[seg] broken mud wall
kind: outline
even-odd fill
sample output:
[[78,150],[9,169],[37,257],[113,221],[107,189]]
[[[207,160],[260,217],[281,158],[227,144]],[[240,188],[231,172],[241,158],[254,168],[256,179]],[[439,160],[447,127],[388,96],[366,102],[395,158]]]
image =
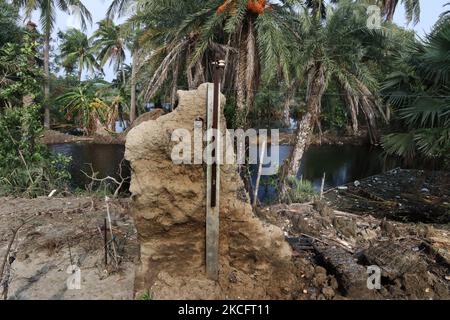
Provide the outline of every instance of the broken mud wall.
[[[238,174],[236,165],[220,165],[221,172],[219,262],[219,281],[213,281],[206,278],[205,263],[206,167],[202,165],[175,165],[171,159],[172,147],[178,143],[170,141],[174,129],[183,128],[193,133],[195,120],[199,118],[206,119],[206,109],[207,85],[203,84],[197,90],[187,91],[179,91],[179,106],[174,112],[143,123],[131,130],[127,137],[125,158],[130,161],[132,169],[131,189],[132,195],[132,214],[134,218],[140,242],[140,264],[136,276],[135,287],[137,296],[149,291],[153,299],[273,299],[288,298],[296,283],[296,277],[291,259],[292,251],[285,239],[282,231],[278,227],[264,223],[254,216],[243,183]],[[222,114],[222,124],[226,123]]]

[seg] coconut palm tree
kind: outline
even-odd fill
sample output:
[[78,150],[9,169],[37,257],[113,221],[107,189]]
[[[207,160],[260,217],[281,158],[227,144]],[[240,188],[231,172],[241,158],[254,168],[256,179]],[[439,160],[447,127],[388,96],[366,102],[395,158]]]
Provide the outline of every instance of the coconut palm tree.
[[130,83],[130,94],[131,98],[130,103],[130,122],[133,123],[137,116],[137,79],[138,71],[141,66],[141,61],[142,53],[139,46],[137,39],[138,39],[139,29],[136,29],[132,37],[131,44],[130,46],[132,50],[131,54],[132,58],[131,70]]
[[27,18],[30,18],[33,11],[38,10],[40,14],[40,21],[44,36],[44,72],[45,76],[44,91],[44,109],[45,107],[44,124],[45,128],[50,128],[50,111],[48,103],[48,100],[50,96],[50,40],[52,31],[53,31],[56,19],[56,13],[58,9],[64,12],[69,13],[72,6],[79,8],[82,29],[86,29],[88,23],[92,23],[92,19],[88,10],[84,5],[81,0],[12,0],[12,3],[18,7],[25,9],[25,14]]
[[108,19],[112,19],[112,20],[116,17],[122,17],[128,15],[132,15],[136,13],[138,7],[142,5],[143,4],[145,4],[146,0],[113,0],[108,8],[107,13],[106,15]]
[[125,64],[127,47],[126,40],[121,32],[120,26],[114,24],[113,20],[107,19],[98,22],[98,29],[93,33],[92,40],[93,49],[97,51],[98,58],[102,67],[106,65],[106,63],[114,64],[114,71],[119,71],[122,73],[123,83],[125,83],[125,74],[124,70]]
[[[138,69],[139,69],[142,55],[137,39],[140,32],[140,28],[138,24],[128,23],[123,26],[122,30],[125,35],[128,35],[128,46],[131,50],[132,66],[130,80],[130,93],[131,97],[130,106],[130,121],[131,123],[137,118],[137,100],[136,93]],[[143,2],[127,0],[113,0],[107,11],[107,18],[113,20],[115,16],[121,17],[135,14]]]
[[[302,66],[301,70],[306,83],[305,109],[300,119],[296,133],[294,146],[280,173],[280,198],[287,194],[289,181],[297,176],[303,155],[308,146],[314,128],[319,122],[322,100],[331,83],[336,87],[341,89],[342,97],[345,101],[350,113],[354,114],[359,108],[365,116],[372,142],[377,141],[376,119],[377,115],[384,115],[380,101],[374,94],[377,88],[377,82],[370,70],[365,63],[367,59],[367,49],[361,39],[372,34],[366,27],[365,19],[360,18],[364,14],[354,15],[355,10],[360,10],[360,14],[366,11],[365,6],[356,4],[349,1],[340,1],[341,4],[335,7],[329,6],[325,9],[328,17],[323,21],[323,15],[313,15],[308,11],[300,12],[299,17],[298,33],[294,34],[297,39],[298,47],[293,62]],[[378,38],[373,37],[373,42]]]
[[59,59],[62,60],[62,65],[67,72],[72,72],[76,67],[78,70],[78,79],[81,83],[82,72],[85,67],[88,71],[101,70],[101,68],[92,49],[88,38],[86,34],[77,29],[70,29],[64,33],[59,33],[59,36],[62,41],[60,48],[60,52]]

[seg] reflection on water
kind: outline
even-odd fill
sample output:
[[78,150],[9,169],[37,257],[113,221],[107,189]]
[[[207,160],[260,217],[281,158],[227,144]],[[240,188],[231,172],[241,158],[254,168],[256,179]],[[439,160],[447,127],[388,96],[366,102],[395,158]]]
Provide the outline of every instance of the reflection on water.
[[[358,146],[344,145],[342,146],[311,146],[305,154],[298,176],[311,181],[316,189],[319,190],[324,171],[326,175],[325,189],[332,188],[359,179],[377,174],[395,167],[396,163],[384,161],[382,150],[365,146]],[[78,144],[57,144],[49,147],[54,152],[72,156],[72,162],[69,170],[72,175],[72,185],[83,188],[90,180],[80,171],[91,172],[89,164],[93,165],[94,171],[99,173],[97,177],[116,176],[124,154],[124,145],[106,145]],[[259,196],[262,201],[274,196],[274,188],[268,185],[270,177],[262,177]],[[283,145],[279,147],[281,164],[289,154],[291,147]],[[255,185],[257,165],[252,167]]]
[[[326,177],[325,188],[335,187],[359,179],[374,175],[393,168],[396,163],[386,163],[381,149],[368,146],[343,146],[312,146],[306,153],[298,175],[303,175],[304,179],[311,180],[316,188],[320,188],[323,173],[326,173]],[[286,150],[286,157],[289,151],[290,150]]]
[[[67,144],[56,144],[48,146],[52,152],[63,154],[72,157],[72,161],[69,168],[72,178],[72,186],[83,188],[91,181],[80,171],[84,171],[91,176],[91,171],[90,164],[95,172],[98,172],[98,178],[103,178],[109,176],[118,177],[119,167],[124,155],[124,151],[125,149],[123,145],[105,145],[85,144],[69,143]],[[129,171],[124,173],[124,176],[129,175]]]
[[[391,159],[385,159],[381,149],[368,146],[339,145],[325,145],[321,146],[310,146],[304,156],[299,170],[298,177],[311,181],[315,189],[319,192],[324,172],[326,174],[325,189],[336,187],[356,180],[365,178],[394,168],[397,163]],[[259,192],[259,197],[262,202],[275,195],[274,187],[269,184],[270,177],[262,177]],[[288,157],[292,147],[284,145],[280,147],[280,165]],[[256,176],[257,166],[252,166],[253,180],[254,185],[256,182]]]

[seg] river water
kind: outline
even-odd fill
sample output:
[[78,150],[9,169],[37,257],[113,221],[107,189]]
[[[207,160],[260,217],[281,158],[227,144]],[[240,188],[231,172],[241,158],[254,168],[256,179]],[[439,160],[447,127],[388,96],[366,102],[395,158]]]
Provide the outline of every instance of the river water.
[[[323,174],[326,173],[325,189],[338,186],[392,169],[397,165],[394,160],[388,161],[384,157],[381,149],[367,146],[339,145],[327,146],[311,146],[306,152],[298,175],[312,182],[316,190],[319,190]],[[70,143],[68,144],[57,144],[48,146],[53,152],[71,156],[72,160],[69,170],[72,176],[72,186],[83,188],[90,181],[80,170],[91,173],[90,164],[99,177],[116,176],[124,154],[124,145],[102,145]],[[267,177],[263,179],[259,194],[259,198],[263,201],[274,194],[274,189],[267,184]],[[280,163],[286,159],[290,151],[291,146],[281,145],[280,150]],[[253,166],[252,170],[255,183],[257,166]],[[124,175],[129,175],[129,169],[125,168]]]

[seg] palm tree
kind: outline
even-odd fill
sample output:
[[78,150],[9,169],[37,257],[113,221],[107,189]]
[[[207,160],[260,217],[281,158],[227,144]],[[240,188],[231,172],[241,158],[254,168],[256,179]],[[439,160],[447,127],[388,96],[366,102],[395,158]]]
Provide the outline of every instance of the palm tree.
[[62,59],[62,65],[67,72],[72,72],[76,68],[78,68],[78,79],[81,83],[82,72],[85,67],[88,71],[101,70],[101,67],[98,62],[89,42],[89,40],[86,34],[77,29],[71,29],[64,33],[59,33],[59,37],[63,40],[60,46],[60,54],[59,58]]
[[123,111],[128,108],[127,102],[129,98],[125,93],[122,84],[118,87],[103,80],[93,80],[84,82],[73,88],[68,92],[58,97],[58,101],[62,104],[62,107],[69,119],[74,119],[83,129],[86,135],[90,135],[102,128],[114,132],[116,120],[121,119]]
[[45,128],[50,129],[50,111],[48,103],[50,95],[50,40],[56,19],[56,13],[57,9],[67,13],[70,11],[71,6],[79,7],[82,28],[86,30],[87,22],[92,23],[92,19],[90,13],[84,5],[81,0],[12,0],[13,4],[20,8],[24,8],[26,17],[29,18],[34,10],[39,10],[40,14],[40,21],[44,36],[44,72],[45,76],[44,93],[44,109],[45,107],[44,124]]
[[132,50],[132,63],[131,67],[130,86],[131,99],[130,108],[130,122],[133,123],[137,116],[137,97],[136,97],[137,79],[138,70],[140,67],[142,54],[140,50],[139,45],[137,41],[138,36],[137,35],[139,31],[137,29],[131,46]]
[[92,84],[88,83],[84,83],[72,89],[57,99],[62,105],[65,112],[69,118],[74,118],[82,127],[85,134],[90,135],[96,131],[99,121],[101,109],[106,109],[106,107],[100,100],[96,99],[94,90],[92,88]]
[[211,62],[218,58],[225,58],[227,66],[224,73],[223,88],[229,93],[234,92],[236,99],[237,126],[245,127],[247,113],[253,104],[256,90],[262,77],[269,78],[279,72],[287,77],[290,52],[284,25],[288,23],[289,17],[288,5],[271,3],[267,1],[253,0],[241,0],[183,1],[176,4],[168,0],[143,1],[139,11],[128,21],[142,25],[142,34],[139,38],[140,45],[153,54],[146,56],[145,67],[141,72],[141,78],[147,75],[151,79],[145,83],[143,93],[145,99],[149,99],[166,83],[170,83],[172,99],[180,82],[186,83],[191,89],[211,77]]
[[[137,79],[138,70],[140,67],[142,53],[139,47],[138,39],[140,31],[140,26],[133,23],[124,25],[123,30],[124,34],[128,34],[130,39],[128,39],[128,45],[131,49],[132,65],[130,81],[130,92],[131,96],[130,111],[130,120],[131,124],[137,117],[137,99],[136,95]],[[136,13],[140,4],[139,1],[123,0],[113,0],[107,12],[107,18],[113,20],[115,16],[121,17],[128,14],[132,15]]]
[[[446,17],[450,16],[450,10],[446,10],[448,11],[443,12],[440,17],[441,19],[445,19]],[[445,7],[450,6],[450,1],[449,3],[447,3],[443,6]]]
[[[401,3],[405,6],[406,16],[408,22],[414,21],[414,25],[418,23],[420,19],[420,0],[401,0]],[[377,0],[377,3],[381,5],[382,11],[387,21],[392,22],[394,17],[395,12],[400,0]]]
[[366,27],[365,19],[361,19],[362,15],[355,15],[354,10],[365,12],[365,6],[355,4],[349,1],[340,1],[341,5],[325,8],[331,14],[324,20],[322,15],[312,15],[308,10],[299,14],[298,34],[294,34],[298,43],[297,55],[293,62],[302,65],[301,69],[306,82],[306,94],[305,101],[306,107],[298,125],[294,146],[280,173],[280,195],[282,199],[287,194],[289,181],[297,176],[303,155],[309,144],[315,125],[319,123],[322,99],[331,83],[336,87],[341,89],[342,95],[351,114],[355,113],[357,109],[361,109],[369,128],[370,137],[373,143],[377,140],[376,121],[377,114],[384,115],[380,102],[373,93],[377,88],[377,82],[365,63],[367,59],[366,48],[361,38],[371,36]]
[[107,18],[113,20],[116,16],[119,17],[123,17],[123,16],[135,14],[138,7],[143,3],[145,3],[145,1],[135,0],[113,0],[109,7],[108,6],[107,15],[106,13]]
[[114,24],[113,20],[107,19],[98,22],[98,29],[94,33],[92,37],[92,43],[93,47],[98,53],[97,55],[102,67],[109,61],[110,65],[114,63],[114,70],[122,72],[123,83],[126,82],[124,69],[125,65],[126,53],[127,46],[126,41],[121,32],[120,26]]
[[383,88],[389,96],[388,102],[396,108],[402,129],[395,133],[387,135],[383,138],[383,146],[387,153],[403,157],[408,161],[419,155],[423,158],[430,158],[450,160],[450,99],[448,95],[450,91],[450,59],[448,53],[450,46],[450,19],[444,14],[434,28],[432,32],[428,35],[423,43],[414,43],[409,53],[398,57],[399,70],[389,76]]

